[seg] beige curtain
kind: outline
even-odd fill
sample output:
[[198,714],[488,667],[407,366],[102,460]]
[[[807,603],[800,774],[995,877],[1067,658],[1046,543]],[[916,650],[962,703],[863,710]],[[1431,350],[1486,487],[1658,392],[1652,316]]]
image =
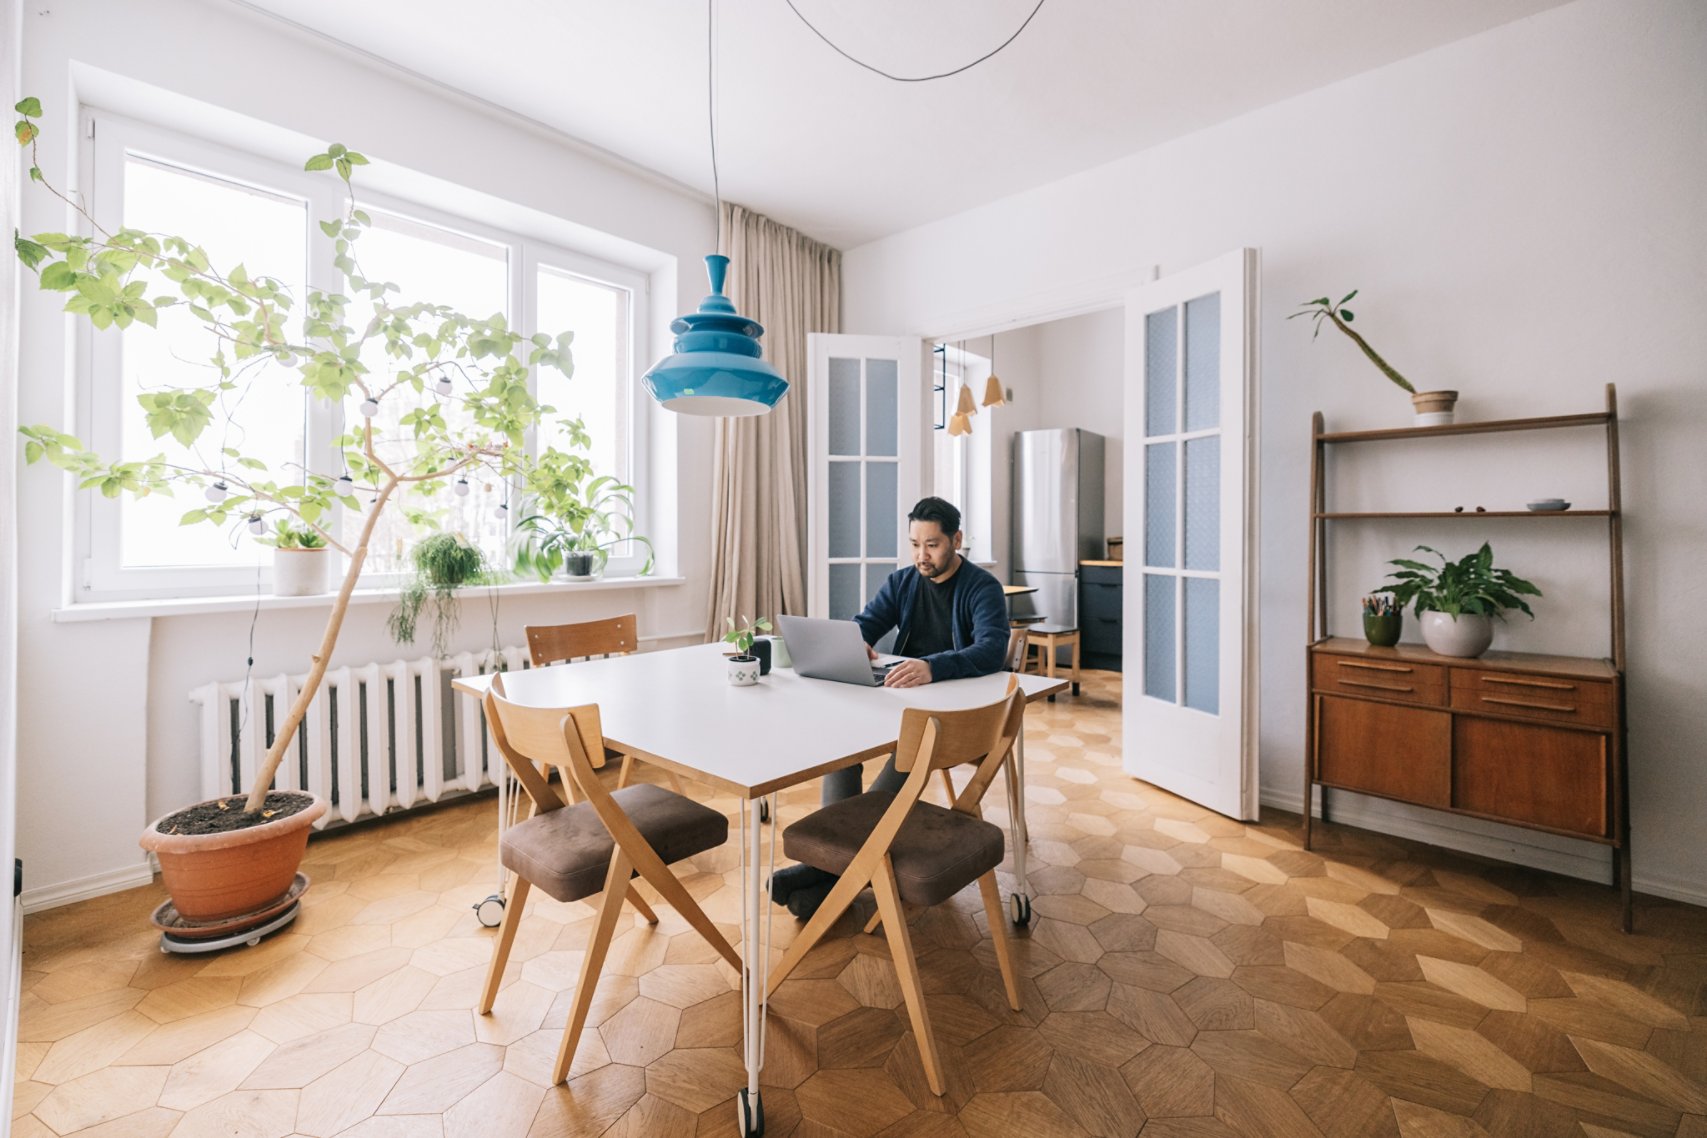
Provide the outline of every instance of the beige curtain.
[[764,325],[763,356],[792,382],[789,392],[768,415],[719,420],[714,453],[712,579],[708,611],[708,637],[719,638],[727,617],[772,617],[779,613],[803,614],[806,610],[805,588],[807,433],[806,378],[808,333],[839,331],[841,253],[739,205],[722,204],[719,250],[731,259],[727,292],[739,312]]

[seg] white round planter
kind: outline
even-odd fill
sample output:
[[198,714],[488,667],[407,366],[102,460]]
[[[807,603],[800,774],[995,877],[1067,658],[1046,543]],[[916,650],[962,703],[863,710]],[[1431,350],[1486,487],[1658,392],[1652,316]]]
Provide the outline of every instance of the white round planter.
[[762,671],[757,656],[747,656],[735,656],[727,658],[727,670],[728,682],[733,686],[752,686],[758,683]]
[[1421,628],[1423,637],[1428,647],[1438,654],[1455,657],[1468,658],[1479,656],[1489,648],[1493,635],[1493,617],[1485,615],[1461,615],[1456,618],[1449,614],[1429,611],[1421,614]]
[[329,548],[311,549],[275,549],[273,561],[273,593],[277,596],[304,596],[321,594],[328,591],[328,580],[331,558]]

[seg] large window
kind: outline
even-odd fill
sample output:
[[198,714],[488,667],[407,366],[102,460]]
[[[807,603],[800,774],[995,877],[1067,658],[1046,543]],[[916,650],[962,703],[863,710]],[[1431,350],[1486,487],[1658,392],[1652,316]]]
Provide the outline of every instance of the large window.
[[[359,202],[373,220],[357,251],[365,277],[399,284],[401,300],[443,304],[475,317],[502,313],[521,334],[573,332],[573,379],[548,369],[534,378],[538,399],[556,408],[529,445],[563,445],[561,422],[580,417],[592,439],[590,458],[596,470],[629,482],[642,461],[644,439],[637,436],[637,337],[644,325],[645,276],[549,243],[361,189]],[[318,221],[343,212],[340,183],[102,114],[97,116],[92,206],[101,223],[185,236],[204,245],[215,266],[244,265],[251,276],[265,273],[288,285],[299,319],[308,288],[341,291]],[[158,453],[200,468],[219,469],[227,446],[265,462],[281,483],[310,470],[338,476],[343,463],[331,440],[359,419],[356,407],[328,408],[309,399],[290,373],[270,364],[255,365],[194,451],[151,436],[135,397],[149,390],[183,383],[210,355],[207,331],[187,313],[170,307],[160,313],[159,328],[89,334],[78,427],[99,451],[143,459]],[[195,504],[182,496],[108,500],[79,494],[79,596],[82,600],[251,591],[263,582],[271,559],[239,523],[228,533],[178,521]],[[405,567],[414,542],[434,530],[460,531],[502,566],[519,512],[511,489],[487,475],[470,474],[468,494],[413,495],[386,513],[372,541],[365,573],[377,584]],[[381,437],[396,436],[415,395],[392,393],[375,421]],[[378,340],[365,348],[362,360],[377,373],[388,369]],[[331,528],[352,537],[358,517],[330,518]],[[349,322],[360,329],[369,316],[359,301],[350,307]],[[223,429],[227,409],[242,423],[241,431]],[[647,512],[644,486],[636,499],[643,530]],[[618,556],[609,571],[631,568]]]

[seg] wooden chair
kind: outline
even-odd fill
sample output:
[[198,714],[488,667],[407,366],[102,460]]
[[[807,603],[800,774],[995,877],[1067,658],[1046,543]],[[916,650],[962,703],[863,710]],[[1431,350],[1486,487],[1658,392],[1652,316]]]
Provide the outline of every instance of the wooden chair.
[[[1024,697],[1011,681],[1008,697],[985,707],[961,711],[904,710],[895,767],[909,776],[896,794],[870,791],[829,805],[786,828],[783,837],[786,855],[839,877],[838,881],[787,950],[770,979],[769,990],[774,991],[868,884],[873,890],[918,1045],[928,1085],[935,1095],[945,1093],[940,1064],[902,904],[935,905],[977,880],[1010,1007],[1021,1008],[995,872],[1005,850],[1002,830],[978,816],[978,805],[1018,737],[1024,712]],[[972,777],[948,809],[920,800],[931,772],[968,762],[977,764]]]
[[[516,875],[477,1010],[482,1016],[492,1010],[530,889],[537,887],[560,902],[577,900],[603,891],[595,926],[585,951],[573,1004],[552,1071],[552,1085],[565,1081],[623,903],[639,900],[630,883],[634,875],[644,878],[733,968],[742,969],[742,960],[667,866],[725,843],[729,824],[725,815],[663,788],[647,783],[611,791],[599,780],[591,757],[605,753],[597,705],[574,708],[531,708],[506,701],[500,674],[485,698],[485,710],[497,747],[533,802],[534,816],[507,829],[500,840],[500,860]],[[565,784],[578,787],[584,801],[567,806],[535,766],[536,761],[558,767]],[[653,924],[658,919],[642,901],[639,906]]]
[[[534,625],[524,627],[532,667],[538,667],[558,663],[631,654],[638,651],[637,618],[632,613],[610,618],[554,625]],[[620,789],[630,784],[635,757],[612,750],[609,757],[622,759],[616,785]],[[665,770],[664,774],[678,795],[684,791],[675,772]]]
[[[1054,678],[1057,664],[1057,648],[1067,646],[1071,647],[1071,694],[1076,697],[1080,694],[1081,666],[1080,645],[1081,641],[1080,630],[1076,627],[1041,624],[1031,626],[1027,631],[1030,639],[1027,650],[1036,649],[1041,657],[1040,665],[1044,673],[1050,678]],[[1054,702],[1055,696],[1049,695],[1050,702]],[[1026,666],[1019,671],[1027,671]]]

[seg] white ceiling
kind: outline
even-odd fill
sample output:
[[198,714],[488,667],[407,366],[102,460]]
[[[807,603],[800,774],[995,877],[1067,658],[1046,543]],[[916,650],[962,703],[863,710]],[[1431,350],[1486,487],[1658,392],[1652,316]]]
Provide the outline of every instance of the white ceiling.
[[[1026,32],[1000,55],[962,75],[929,83],[897,83],[873,75],[836,55],[804,26],[783,0],[722,0],[717,10],[719,157],[722,194],[843,249],[1084,170],[1266,105],[1552,7],[1554,0],[1047,0]],[[530,118],[709,195],[712,183],[707,133],[707,10],[704,0],[360,0],[233,0]],[[801,11],[848,53],[901,75],[950,70],[992,49],[1021,24],[1036,0],[794,0]]]

